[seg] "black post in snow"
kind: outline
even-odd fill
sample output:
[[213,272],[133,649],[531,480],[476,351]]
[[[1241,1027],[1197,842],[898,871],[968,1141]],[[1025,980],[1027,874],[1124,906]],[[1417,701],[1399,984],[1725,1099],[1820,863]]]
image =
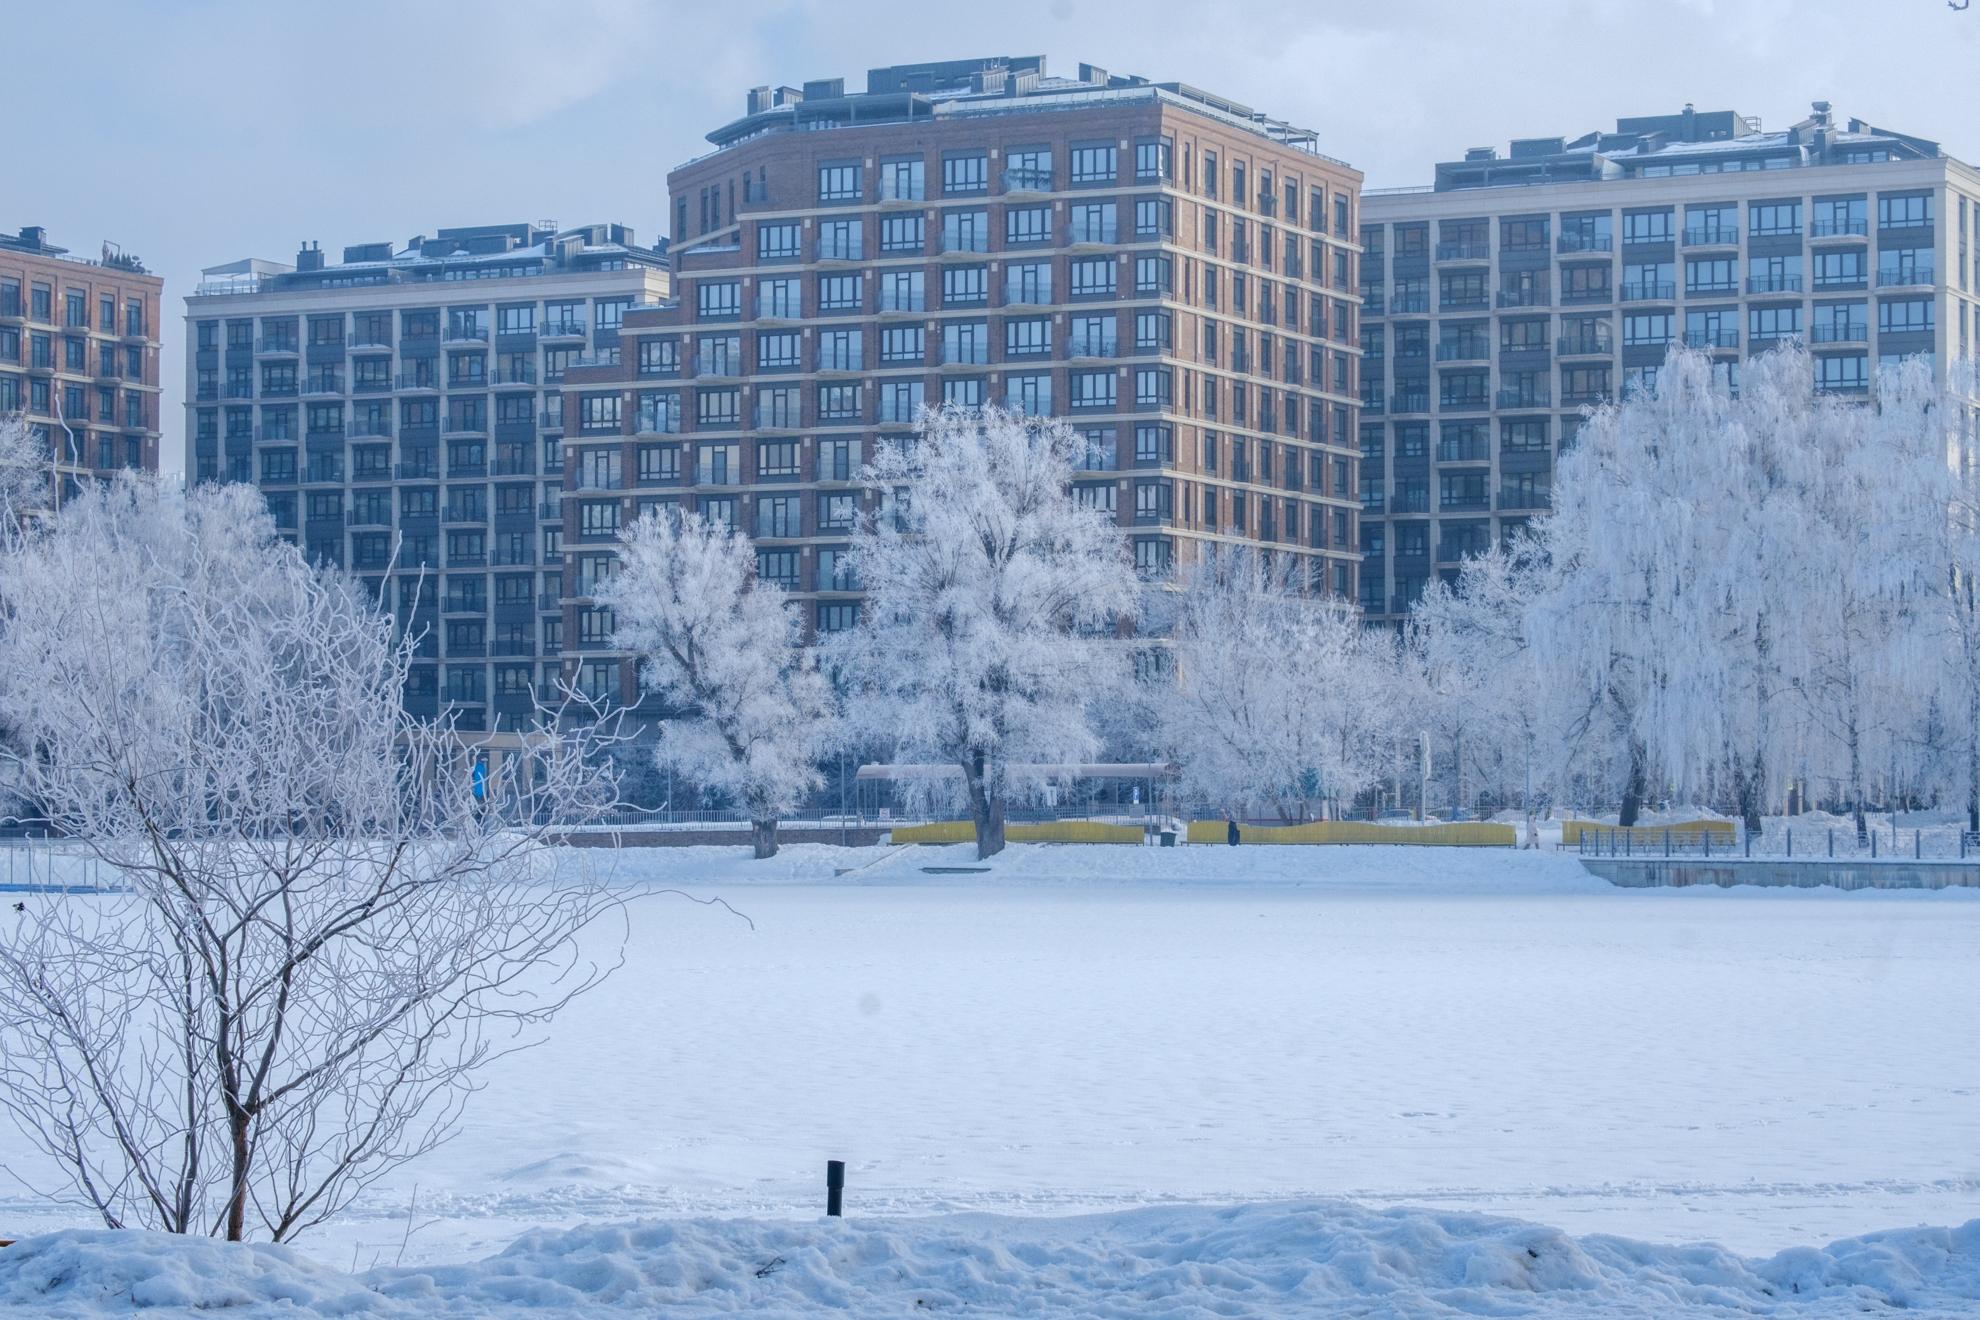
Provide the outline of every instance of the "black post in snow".
[[845,1177],[845,1162],[838,1160],[828,1160],[826,1178],[828,1194],[827,1213],[828,1217],[842,1217],[842,1200]]

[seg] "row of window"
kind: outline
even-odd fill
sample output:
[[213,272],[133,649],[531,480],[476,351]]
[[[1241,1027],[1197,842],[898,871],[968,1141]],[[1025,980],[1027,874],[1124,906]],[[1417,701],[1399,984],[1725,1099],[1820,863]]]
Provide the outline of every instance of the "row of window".
[[[23,301],[21,280],[0,276],[0,317],[21,317],[39,323],[55,325],[53,285],[37,282],[30,283],[27,300]],[[98,295],[95,322],[91,320],[88,294],[84,291],[64,290],[62,325],[71,329],[93,329],[106,334],[119,334],[118,305],[115,295]],[[141,337],[147,334],[146,306],[142,297],[125,300],[121,334],[127,337]]]
[[304,342],[313,347],[394,345],[395,321],[399,340],[435,340],[444,337],[450,340],[485,340],[492,336],[583,336],[588,330],[617,331],[635,299],[627,297],[550,301],[540,305],[529,302],[443,309],[420,309],[293,316],[202,320],[195,323],[195,350],[202,352],[219,351],[223,345],[230,350],[254,349],[264,352],[295,352]]
[[[1750,237],[1791,237],[1807,232],[1812,237],[1863,235],[1869,231],[1868,197],[1860,196],[1746,202],[1746,234]],[[1739,202],[1687,204],[1681,214],[1673,207],[1624,208],[1619,234],[1624,244],[1672,243],[1713,244],[1737,242],[1741,231]],[[1587,212],[1501,218],[1498,222],[1500,251],[1541,251],[1556,245],[1561,252],[1609,251],[1616,234],[1615,213],[1606,210]],[[1437,221],[1438,259],[1481,259],[1488,251],[1492,222],[1481,217]],[[1927,192],[1878,194],[1875,214],[1879,231],[1927,227],[1934,223],[1934,194]],[[1429,222],[1393,224],[1394,254],[1400,258],[1429,255]],[[1362,230],[1362,243],[1372,257],[1385,251],[1384,226],[1369,226]],[[1559,244],[1550,244],[1550,232],[1558,222]]]
[[74,424],[93,422],[132,429],[151,429],[151,410],[144,392],[64,383],[59,389],[51,380],[0,372],[0,416],[23,412],[35,416],[54,418]]

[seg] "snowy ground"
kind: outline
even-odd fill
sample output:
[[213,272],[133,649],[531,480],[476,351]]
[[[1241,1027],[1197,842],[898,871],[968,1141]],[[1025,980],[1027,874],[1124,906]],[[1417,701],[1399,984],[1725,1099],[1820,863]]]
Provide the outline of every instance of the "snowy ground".
[[[854,1256],[927,1253],[961,1221],[888,1226],[874,1218],[968,1212],[1032,1216],[1211,1203],[1352,1200],[1364,1209],[1305,1207],[1357,1235],[1399,1206],[1512,1215],[1566,1231],[1667,1242],[1715,1241],[1746,1257],[1912,1224],[1959,1224],[1980,1215],[1980,1044],[1969,1009],[1980,989],[1980,894],[1954,891],[1617,890],[1587,876],[1569,855],[1440,849],[1015,847],[986,875],[928,876],[924,864],[969,864],[969,850],[797,848],[762,865],[733,850],[629,850],[620,865],[629,892],[678,885],[726,900],[751,920],[658,894],[634,902],[628,967],[557,1022],[550,1044],[501,1065],[456,1142],[407,1171],[303,1252],[340,1269],[467,1260],[499,1251],[527,1228],[654,1218],[811,1219],[821,1206],[824,1159],[847,1158]],[[707,1252],[786,1254],[778,1225],[674,1224]],[[87,1222],[51,1212],[0,1172],[0,1236]],[[1122,1240],[1194,1240],[1206,1212],[1177,1210],[1164,1228],[1128,1217]],[[1055,1260],[1066,1238],[1002,1222],[982,1233]],[[1471,1234],[1470,1219],[1413,1215],[1383,1232]],[[1261,1262],[1261,1280],[1293,1267]]]

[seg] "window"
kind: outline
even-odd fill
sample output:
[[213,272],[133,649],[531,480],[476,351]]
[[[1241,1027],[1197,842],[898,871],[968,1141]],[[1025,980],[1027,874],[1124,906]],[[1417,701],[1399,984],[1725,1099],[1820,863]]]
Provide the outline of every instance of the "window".
[[1070,282],[1070,295],[1075,298],[1113,296],[1116,291],[1116,262],[1111,258],[1079,258],[1071,261]]
[[759,496],[756,501],[756,525],[754,535],[759,537],[780,538],[796,537],[802,534],[800,497],[796,495],[778,495],[774,496]]
[[741,316],[741,286],[739,281],[731,280],[714,281],[704,280],[697,283],[697,314],[699,319],[733,319]]
[[925,361],[925,328],[920,325],[888,325],[880,330],[880,361],[884,364],[906,364],[919,365]]
[[820,602],[817,607],[817,631],[822,634],[848,631],[857,626],[859,608],[857,602]]
[[756,337],[757,371],[799,370],[802,365],[802,335],[794,331],[759,331]]
[[943,268],[943,302],[945,307],[974,306],[987,305],[989,288],[987,266],[951,266]]
[[1798,236],[1801,232],[1801,204],[1798,200],[1754,203],[1749,206],[1749,235],[1754,237],[1773,236]]
[[943,218],[942,251],[947,252],[987,252],[989,231],[988,212],[980,210],[944,212]]
[[884,215],[880,223],[880,249],[881,253],[921,253],[925,247],[926,221],[923,213]]
[[586,431],[619,431],[621,419],[621,397],[618,393],[585,395],[580,398],[580,429]]
[[1817,250],[1812,257],[1815,288],[1865,287],[1868,278],[1867,253],[1859,248],[1846,248],[1837,250]]
[[1799,305],[1776,307],[1756,307],[1749,310],[1749,338],[1754,340],[1788,338],[1801,334],[1801,309]]
[[1147,140],[1135,143],[1135,177],[1137,182],[1142,183],[1164,180],[1172,177],[1173,144],[1170,139],[1165,138],[1157,140]]
[[1865,354],[1819,355],[1815,360],[1816,384],[1818,389],[1829,391],[1855,391],[1866,390],[1868,386],[1868,360]]
[[1634,314],[1623,317],[1623,343],[1625,347],[1669,344],[1674,328],[1674,317],[1671,312],[1648,314]]
[[1173,437],[1172,428],[1166,425],[1144,425],[1134,427],[1134,460],[1137,465],[1158,465],[1173,462]]
[[988,341],[988,324],[982,321],[952,322],[943,325],[943,352],[942,361],[946,364],[983,364],[989,362]]
[[1908,333],[1931,332],[1934,328],[1934,302],[1928,299],[1904,299],[1879,303],[1878,319],[1880,333]]
[[1866,199],[1860,195],[1855,197],[1819,199],[1813,203],[1810,231],[1812,237],[1860,235],[1867,233]]
[[820,312],[857,312],[863,308],[862,275],[855,273],[824,275],[819,277],[819,298],[818,307]]
[[796,319],[802,315],[801,281],[796,278],[761,279],[758,284],[758,317],[770,319]]
[[817,393],[818,418],[822,421],[857,421],[862,419],[861,398],[861,386],[857,383],[843,382],[819,385]]
[[818,168],[818,199],[821,203],[855,201],[861,199],[860,180],[860,166],[856,162],[822,163]]
[[1049,261],[1033,262],[1012,262],[1006,268],[1005,304],[1010,305],[1034,304],[1039,305],[1052,303],[1052,266]]
[[1018,358],[1049,355],[1051,348],[1051,318],[1039,318],[1006,320],[1005,325],[1005,358]]
[[1738,292],[1737,260],[1729,256],[1689,260],[1685,265],[1687,295],[1730,293]]
[[765,387],[757,388],[755,397],[756,425],[762,428],[792,429],[802,425],[802,410],[799,390],[795,387]]
[[1096,371],[1072,371],[1069,378],[1070,406],[1076,409],[1110,409],[1115,407],[1117,398],[1117,376],[1113,370]]
[[1668,243],[1674,240],[1674,212],[1668,208],[1652,210],[1625,211],[1622,218],[1622,236],[1624,244],[1647,243]]
[[1005,212],[1005,246],[1049,244],[1052,239],[1051,210],[1049,206],[1007,208]]
[[696,418],[698,427],[704,429],[724,429],[737,427],[741,424],[740,393],[734,388],[716,389],[704,388],[696,392]]
[[925,196],[925,164],[920,158],[882,160],[880,167],[880,196],[882,200],[923,200]]
[[836,219],[821,222],[817,257],[821,260],[856,260],[863,257],[863,225],[860,219]]
[[1111,201],[1076,203],[1071,208],[1071,242],[1075,244],[1110,244],[1116,241],[1117,204]]
[[794,221],[771,223],[762,223],[757,226],[759,260],[791,260],[801,257],[801,225]]
[[1070,181],[1073,186],[1088,186],[1115,183],[1118,178],[1117,147],[1112,144],[1075,146],[1071,149],[1071,168]]
[[640,339],[638,347],[638,367],[640,375],[657,376],[671,376],[679,374],[679,339],[673,336]]
[[988,187],[988,157],[982,152],[946,154],[943,161],[943,186],[945,195],[964,195],[985,193]]
[[1880,195],[1878,199],[1878,224],[1880,229],[1926,226],[1932,223],[1932,199],[1929,194],[1898,195]]
[[858,517],[857,495],[851,492],[825,492],[817,495],[818,521],[818,532],[843,532],[853,530]]

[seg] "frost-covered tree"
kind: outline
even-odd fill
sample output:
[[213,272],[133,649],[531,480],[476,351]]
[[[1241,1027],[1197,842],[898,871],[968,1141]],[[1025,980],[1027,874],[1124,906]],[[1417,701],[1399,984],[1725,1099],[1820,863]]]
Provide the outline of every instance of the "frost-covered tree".
[[52,459],[46,446],[22,415],[0,415],[0,531],[10,534],[19,529],[28,514],[46,508],[51,487]]
[[488,1060],[529,1043],[548,1016],[598,975],[577,937],[618,903],[581,850],[549,846],[545,831],[584,825],[616,800],[595,727],[546,724],[523,734],[525,761],[476,790],[471,747],[445,723],[410,718],[401,704],[410,651],[351,581],[317,574],[276,534],[255,490],[240,486],[183,491],[127,477],[69,501],[39,532],[0,553],[0,714],[16,735],[1,752],[35,809],[118,878],[115,893],[28,899],[0,925],[0,1102],[67,1176],[47,1193],[88,1206],[110,1226],[286,1240],[340,1211],[373,1179],[446,1138]]
[[973,411],[953,407],[925,414],[911,442],[885,444],[863,476],[878,506],[855,533],[850,560],[867,597],[859,625],[835,644],[833,662],[851,697],[857,729],[889,739],[896,760],[945,763],[959,768],[982,857],[1002,850],[1007,799],[1028,787],[1016,765],[1076,763],[1089,759],[1097,742],[1086,711],[1090,696],[1114,689],[1127,654],[1114,629],[1135,605],[1136,583],[1123,536],[1107,516],[1076,501],[1068,484],[1083,446],[1068,426],[994,408]]
[[1259,806],[1291,821],[1318,798],[1351,799],[1375,781],[1392,722],[1395,653],[1389,638],[1365,631],[1353,609],[1337,598],[1305,594],[1290,557],[1272,561],[1247,548],[1207,553],[1191,566],[1176,604],[1170,644],[1174,685],[1151,701],[1188,796],[1238,814]]
[[691,512],[684,515],[649,514],[622,532],[618,572],[599,595],[616,613],[615,643],[639,658],[643,685],[682,713],[664,722],[655,752],[657,762],[737,805],[751,822],[755,855],[766,859],[777,852],[777,826],[822,780],[816,764],[832,725],[832,695],[781,588],[759,580],[749,538]]

